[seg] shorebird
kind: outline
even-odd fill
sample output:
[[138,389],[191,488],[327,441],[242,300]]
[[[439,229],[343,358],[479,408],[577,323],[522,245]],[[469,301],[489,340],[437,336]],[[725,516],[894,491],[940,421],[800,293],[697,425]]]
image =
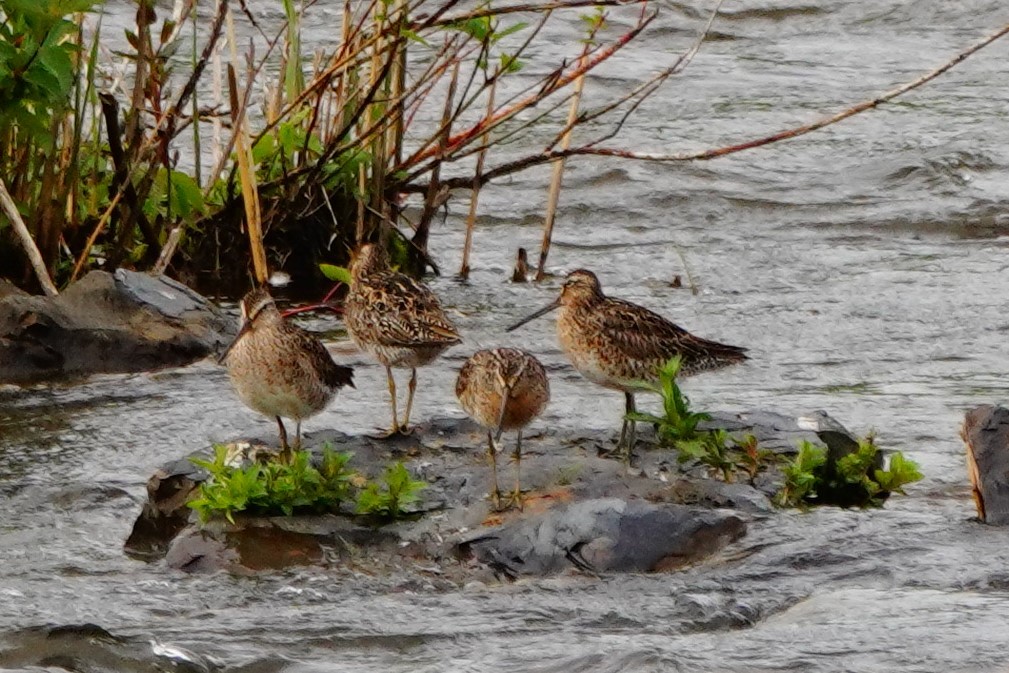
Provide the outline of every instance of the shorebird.
[[[682,357],[679,375],[686,376],[720,368],[747,360],[745,349],[700,338],[646,308],[627,301],[605,296],[594,272],[580,269],[568,274],[558,299],[506,329],[511,331],[542,315],[559,308],[556,326],[559,342],[575,369],[584,377],[601,386],[624,392],[627,415],[635,412],[635,392],[654,392],[653,387],[657,382],[659,369],[670,359],[678,355]],[[617,448],[625,446],[628,461],[635,441],[635,422],[625,418]]]
[[516,504],[522,508],[520,477],[522,429],[542,412],[549,401],[549,385],[545,369],[535,357],[521,350],[509,348],[498,348],[490,350],[480,350],[470,357],[460,369],[455,388],[456,395],[462,407],[471,418],[488,431],[488,454],[491,462],[493,478],[492,500],[496,509],[501,510],[501,494],[499,489],[496,459],[497,445],[505,430],[518,430],[514,453],[515,467],[515,487],[507,505]]
[[[385,366],[392,410],[392,424],[387,435],[408,432],[410,416],[417,383],[416,369],[433,361],[446,349],[461,342],[460,336],[445,314],[437,298],[431,290],[421,283],[401,273],[391,270],[383,252],[376,244],[366,243],[357,251],[351,265],[351,286],[344,305],[344,320],[351,338],[359,347]],[[393,367],[411,369],[405,417],[401,424],[398,417],[395,380],[392,372]]]
[[292,455],[282,417],[296,421],[295,449],[301,447],[301,421],[323,410],[341,388],[353,385],[353,368],[336,364],[319,339],[298,326],[284,320],[268,290],[261,288],[250,291],[241,301],[241,319],[239,332],[219,361],[226,365],[231,382],[240,399],[249,407],[262,414],[276,418],[283,458],[288,461]]

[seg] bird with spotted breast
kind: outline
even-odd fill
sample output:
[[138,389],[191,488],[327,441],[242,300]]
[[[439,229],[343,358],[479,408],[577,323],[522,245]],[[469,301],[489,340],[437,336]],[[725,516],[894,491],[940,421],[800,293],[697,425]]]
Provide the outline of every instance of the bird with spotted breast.
[[[676,355],[681,357],[680,376],[689,376],[742,362],[747,359],[746,349],[698,337],[645,307],[603,294],[597,275],[588,270],[580,269],[568,274],[555,301],[507,328],[511,331],[546,313],[559,309],[556,326],[559,342],[575,369],[585,378],[604,387],[624,392],[627,415],[635,412],[635,393],[653,392],[661,367]],[[636,437],[635,422],[625,417],[617,447],[626,450],[625,457],[629,461]]]
[[[363,350],[385,367],[392,410],[392,422],[387,435],[410,432],[409,422],[417,384],[417,368],[431,363],[448,348],[461,342],[460,335],[445,313],[437,297],[426,285],[390,268],[383,250],[376,243],[365,243],[354,253],[351,265],[351,284],[344,306],[344,320],[352,340]],[[398,416],[396,386],[392,368],[411,370],[405,414],[401,423]]]
[[522,509],[521,471],[522,429],[542,413],[550,398],[549,382],[543,365],[531,354],[513,347],[479,350],[467,360],[459,371],[455,391],[460,404],[469,416],[488,432],[488,453],[492,468],[493,482],[492,501],[496,510],[502,508],[496,461],[497,445],[504,431],[517,430],[516,446],[513,455],[515,463],[515,486],[505,507],[514,504]]
[[240,399],[250,408],[277,421],[283,460],[290,461],[292,449],[288,442],[287,432],[282,419],[289,418],[296,422],[295,450],[301,447],[301,421],[321,412],[331,401],[339,390],[347,386],[353,387],[353,368],[336,364],[323,344],[315,335],[284,319],[266,288],[251,290],[241,301],[241,319],[238,333],[219,361],[225,365],[232,384]]

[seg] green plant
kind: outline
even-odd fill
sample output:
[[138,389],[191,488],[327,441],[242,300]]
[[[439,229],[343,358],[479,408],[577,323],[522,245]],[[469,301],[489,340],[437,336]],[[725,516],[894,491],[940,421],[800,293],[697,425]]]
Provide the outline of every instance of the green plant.
[[748,475],[748,481],[752,484],[760,472],[769,464],[777,461],[777,456],[772,450],[760,448],[758,439],[753,434],[748,434],[741,439],[733,439],[737,450],[735,463],[738,468],[743,470]]
[[407,514],[405,508],[419,499],[420,492],[427,486],[427,482],[414,480],[401,461],[385,469],[380,483],[372,481],[359,493],[356,509],[358,513],[386,519],[398,519]]
[[804,440],[800,445],[796,458],[782,468],[785,479],[785,483],[775,497],[775,503],[783,507],[796,507],[817,495],[817,486],[820,481],[818,471],[827,463],[827,450]]
[[677,443],[678,455],[678,461],[682,463],[695,460],[704,465],[712,472],[721,476],[722,480],[728,483],[734,482],[734,474],[737,466],[738,456],[729,447],[729,433],[721,428],[703,433],[695,439],[689,440],[682,440]]
[[661,395],[663,406],[663,415],[659,416],[638,412],[627,413],[625,418],[630,421],[651,423],[656,426],[660,443],[665,446],[674,447],[681,443],[698,439],[702,434],[697,428],[699,422],[710,419],[709,414],[692,412],[689,407],[689,399],[683,395],[675,380],[680,369],[682,358],[678,355],[668,361],[658,372],[658,384],[646,386]]
[[871,432],[867,437],[860,439],[856,449],[832,462],[828,458],[828,451],[804,441],[795,460],[783,468],[786,481],[774,500],[781,506],[801,506],[807,504],[832,504],[844,507],[878,507],[894,492],[904,494],[903,487],[923,478],[916,463],[897,452],[891,455],[888,469],[882,468],[882,458],[874,436]]
[[297,452],[289,464],[271,462],[264,465],[255,463],[243,468],[230,466],[227,461],[228,451],[227,446],[215,445],[213,460],[191,459],[193,463],[207,471],[210,477],[200,485],[199,496],[187,504],[199,514],[201,521],[206,521],[215,514],[220,514],[233,524],[235,512],[252,510],[266,515],[280,513],[291,516],[297,508],[317,511],[330,511],[351,498],[354,473],[346,467],[352,454],[336,452],[326,446],[319,468],[312,464],[310,451]]
[[895,452],[890,457],[888,469],[874,469],[873,474],[875,480],[883,491],[904,494],[903,486],[919,481],[924,478],[918,466],[914,461],[907,459],[899,452]]

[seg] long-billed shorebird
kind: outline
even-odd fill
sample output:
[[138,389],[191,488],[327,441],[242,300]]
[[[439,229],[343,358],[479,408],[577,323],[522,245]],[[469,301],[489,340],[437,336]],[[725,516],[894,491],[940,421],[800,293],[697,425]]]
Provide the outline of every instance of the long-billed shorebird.
[[[361,348],[385,366],[392,410],[392,423],[388,434],[407,432],[417,383],[416,369],[433,361],[446,349],[461,342],[460,336],[445,314],[436,296],[427,286],[403,274],[390,269],[383,251],[375,244],[367,243],[355,253],[351,266],[351,285],[344,307],[344,320],[351,338]],[[411,370],[405,417],[400,424],[397,409],[396,388],[392,368],[406,368]]]
[[[635,412],[635,392],[652,392],[660,369],[667,361],[678,355],[682,357],[679,375],[686,376],[727,366],[746,360],[745,349],[700,338],[642,306],[604,295],[595,273],[580,268],[570,273],[563,284],[560,296],[553,302],[506,329],[511,331],[542,315],[559,308],[556,326],[559,342],[574,367],[582,376],[599,385],[624,392],[627,415]],[[618,447],[624,446],[628,460],[635,442],[635,423],[625,416]]]
[[275,417],[278,425],[283,459],[290,460],[291,451],[282,417],[296,421],[295,449],[301,447],[301,422],[323,410],[342,387],[353,386],[353,368],[336,364],[319,339],[298,326],[284,320],[268,290],[261,288],[250,291],[241,301],[241,322],[238,334],[219,360],[226,365],[233,386],[241,400],[252,409],[264,415]]
[[541,413],[549,401],[549,385],[545,369],[535,357],[521,350],[510,348],[498,348],[479,351],[470,357],[460,369],[455,388],[456,395],[462,407],[471,418],[488,431],[488,451],[493,477],[492,501],[496,509],[501,509],[501,495],[498,483],[496,456],[497,446],[503,432],[507,430],[518,430],[514,452],[515,468],[515,486],[508,503],[522,508],[522,496],[520,479],[522,429]]

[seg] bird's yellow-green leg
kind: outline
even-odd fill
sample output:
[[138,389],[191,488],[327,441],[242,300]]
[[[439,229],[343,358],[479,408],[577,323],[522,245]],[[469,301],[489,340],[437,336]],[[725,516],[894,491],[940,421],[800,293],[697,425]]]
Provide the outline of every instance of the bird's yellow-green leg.
[[289,463],[291,458],[291,449],[288,443],[287,433],[281,417],[276,415],[281,446],[281,452],[279,456],[280,461],[284,463]]
[[417,372],[415,367],[411,371],[411,375],[408,387],[408,395],[405,416],[403,422],[399,427],[399,431],[405,433],[409,432],[409,424],[417,382]]
[[388,390],[390,395],[392,415],[392,423],[387,435],[389,436],[399,433],[399,427],[397,405],[396,385],[391,367],[386,365]]

